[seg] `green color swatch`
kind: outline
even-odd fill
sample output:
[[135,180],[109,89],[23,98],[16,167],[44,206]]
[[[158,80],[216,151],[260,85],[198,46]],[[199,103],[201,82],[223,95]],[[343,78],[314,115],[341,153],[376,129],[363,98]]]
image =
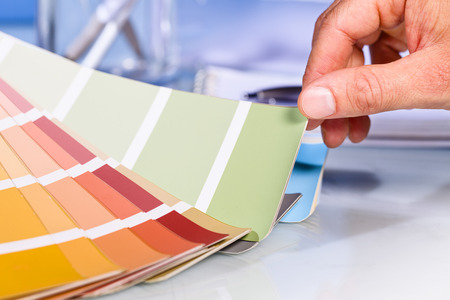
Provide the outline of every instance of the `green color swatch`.
[[16,43],[5,58],[0,64],[0,76],[8,80],[15,89],[20,91],[23,96],[30,101],[50,111],[54,109],[65,93],[71,83],[80,69],[80,66],[75,63],[45,51],[39,51],[40,49],[32,46]]
[[[258,104],[253,104],[231,157],[207,212],[210,215],[224,222],[240,227],[251,227],[261,240],[270,232],[273,221],[276,215],[279,203],[283,196],[286,184],[298,150],[299,141],[306,125],[306,119],[294,108],[281,107]],[[255,234],[251,234],[245,238],[251,240],[258,240]]]
[[94,72],[75,103],[64,120],[67,125],[81,136],[91,143],[104,151],[109,155],[119,161],[122,159],[140,126],[156,95],[158,87],[100,72]]
[[160,118],[158,123],[148,141],[133,170],[189,204],[194,205],[198,197],[216,157],[239,102],[230,100],[216,101],[211,97],[183,92],[173,91],[171,96]]

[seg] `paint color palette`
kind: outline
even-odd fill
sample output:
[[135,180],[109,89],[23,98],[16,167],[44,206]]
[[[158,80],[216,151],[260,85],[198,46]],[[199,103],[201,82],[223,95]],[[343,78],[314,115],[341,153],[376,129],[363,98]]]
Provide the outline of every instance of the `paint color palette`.
[[3,34],[0,44],[0,76],[37,107],[41,107],[47,116],[64,124],[71,134],[79,136],[117,161],[175,197],[216,219],[234,226],[253,229],[244,239],[258,242],[266,237],[274,225],[306,124],[306,120],[296,108],[266,105],[241,101],[234,101],[173,90],[127,79],[85,68],[65,59],[17,40]]
[[[281,216],[298,200],[298,196],[285,198],[286,187],[306,124],[306,119],[294,108],[283,107],[228,100],[176,91],[114,76],[85,68],[65,59],[0,33],[0,202],[0,278],[9,285],[0,291],[0,298],[25,296],[42,297],[88,297],[115,291],[140,282],[165,280],[218,251],[228,247],[227,253],[235,253],[249,249],[266,237]],[[241,243],[241,247],[229,248],[235,242]],[[31,276],[37,280],[25,280]]]
[[[34,292],[33,297],[42,297],[64,292],[65,296],[94,295],[120,289],[163,273],[176,275],[187,262],[197,262],[245,235],[249,230],[232,227],[234,231],[230,234],[207,229],[181,214],[185,211],[179,201],[171,208],[131,179],[114,168],[119,166],[110,160],[114,167],[99,158],[42,114],[0,78],[0,197],[2,204],[0,215],[0,254],[2,279],[9,285],[0,292],[0,297],[11,297],[24,296]],[[36,280],[26,280],[34,274],[40,274]],[[219,221],[209,221],[213,225]]]

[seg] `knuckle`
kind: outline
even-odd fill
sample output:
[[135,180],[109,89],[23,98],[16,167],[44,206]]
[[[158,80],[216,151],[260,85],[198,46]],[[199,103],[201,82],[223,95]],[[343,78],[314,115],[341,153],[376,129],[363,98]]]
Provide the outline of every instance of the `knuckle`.
[[315,23],[314,30],[316,33],[319,30],[326,17],[328,12],[326,11],[324,11],[317,19]]
[[320,14],[315,23],[315,29],[317,30],[325,26],[330,26],[335,25],[335,19],[336,19],[340,16],[338,12],[336,11],[335,6],[330,6],[329,8]]
[[421,104],[428,108],[436,108],[449,107],[450,103],[448,99],[450,99],[450,54],[440,53],[434,56],[440,59],[430,59],[420,67],[420,71],[417,71],[413,78],[416,84],[417,93],[421,94],[425,98],[433,99],[433,101],[427,101]]
[[375,112],[379,112],[383,106],[382,89],[383,84],[377,76],[370,70],[361,71],[355,72],[355,76],[353,82],[348,83],[350,85],[347,89],[347,95],[348,99],[353,99],[350,102],[351,108],[356,111],[363,115],[370,114]]
[[447,53],[443,58],[441,55],[441,59],[440,62],[435,64],[433,69],[430,72],[432,78],[437,84],[437,88],[439,92],[444,92],[449,90],[450,88],[450,54]]
[[328,10],[325,10],[325,11],[321,13],[317,19],[315,24],[318,25],[320,25],[324,20],[328,14]]

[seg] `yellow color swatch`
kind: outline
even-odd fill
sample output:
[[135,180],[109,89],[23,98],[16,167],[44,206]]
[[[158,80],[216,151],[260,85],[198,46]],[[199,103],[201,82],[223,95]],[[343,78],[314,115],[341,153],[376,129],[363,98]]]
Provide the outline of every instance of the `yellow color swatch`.
[[122,269],[108,260],[88,238],[81,238],[64,243],[58,245],[68,260],[70,262],[77,272],[86,277],[94,277],[103,274],[116,271],[122,271]]
[[50,246],[2,255],[0,255],[0,280],[1,284],[0,293],[0,298],[17,296],[61,285],[84,279],[81,275],[76,272],[60,250],[56,245]]
[[22,187],[19,189],[33,209],[38,215],[49,233],[54,233],[75,228],[77,227],[70,217],[57,203],[51,195],[38,183],[35,183],[30,185]]
[[29,205],[26,200],[17,188],[11,188],[4,190],[0,190],[0,243],[8,242],[35,237],[48,234],[45,228]]

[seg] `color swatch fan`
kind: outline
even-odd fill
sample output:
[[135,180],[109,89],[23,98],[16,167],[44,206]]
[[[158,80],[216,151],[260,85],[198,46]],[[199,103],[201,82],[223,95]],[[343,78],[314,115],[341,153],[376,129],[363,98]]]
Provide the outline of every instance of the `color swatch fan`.
[[[119,171],[120,166],[112,160],[105,161],[91,152],[33,107],[0,79],[0,164],[0,196],[2,207],[0,214],[1,241],[0,250],[2,289],[1,296],[14,296],[44,290],[41,296],[69,289],[72,294],[97,294],[138,282],[161,273],[181,264],[191,263],[203,258],[245,235],[249,230],[231,227],[209,218],[201,222],[195,222],[197,218],[191,212],[191,219],[182,215],[191,208],[180,201],[171,207],[162,201],[172,202],[161,194],[159,199]],[[205,227],[214,228],[214,232]]]
[[66,297],[97,295],[121,289],[144,280],[156,281],[166,279],[242,238],[243,247],[226,252],[238,252],[253,246],[268,234],[287,207],[280,208],[283,199],[294,203],[296,197],[285,197],[284,193],[307,120],[296,109],[228,100],[176,91],[114,76],[85,68],[65,59],[0,33],[0,278],[2,282],[0,298],[23,296],[44,297],[57,294]]

